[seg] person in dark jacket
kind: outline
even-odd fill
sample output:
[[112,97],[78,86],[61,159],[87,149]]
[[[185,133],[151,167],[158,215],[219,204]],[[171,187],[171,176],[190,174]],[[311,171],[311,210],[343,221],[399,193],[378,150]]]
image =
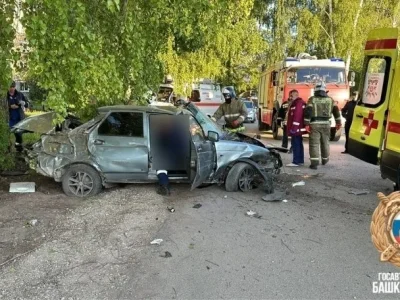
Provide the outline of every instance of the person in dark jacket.
[[[28,108],[28,103],[24,95],[20,92],[16,90],[16,83],[12,82],[9,89],[7,93],[7,100],[6,100],[8,107],[9,112],[8,117],[8,121],[10,129],[25,118],[24,108]],[[15,146],[18,151],[22,151],[22,145],[23,141],[22,138],[22,134],[18,133],[14,133],[16,139]]]
[[278,126],[282,127],[283,130],[282,145],[283,148],[288,148],[288,139],[287,128],[286,121],[287,123],[286,117],[289,107],[293,99],[291,92],[289,94],[288,100],[282,103],[282,104],[278,112],[278,116],[277,120],[278,122]]
[[349,133],[353,118],[354,111],[357,103],[357,92],[353,92],[350,100],[346,103],[341,112],[344,119],[345,118],[346,119],[345,126],[345,134],[346,138],[345,147],[345,151],[341,152],[344,154],[348,153],[348,147]]
[[306,133],[304,122],[304,111],[306,103],[303,99],[299,97],[299,94],[297,90],[293,90],[291,93],[294,100],[292,102],[289,108],[288,114],[287,127],[287,134],[291,136],[293,151],[293,162],[287,165],[289,167],[296,167],[304,164],[304,152],[303,139],[302,135]]

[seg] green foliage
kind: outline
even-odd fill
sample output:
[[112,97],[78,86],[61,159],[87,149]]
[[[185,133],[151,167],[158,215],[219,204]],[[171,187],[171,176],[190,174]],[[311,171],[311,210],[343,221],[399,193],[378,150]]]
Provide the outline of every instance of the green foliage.
[[13,9],[14,1],[6,0],[0,0],[0,75],[0,170],[8,169],[12,167],[14,162],[9,152],[9,147],[10,143],[9,136],[10,138],[9,128],[7,123],[8,113],[7,105],[5,105],[5,95],[12,78],[12,71],[11,67],[13,58],[13,54],[12,49],[15,32],[12,26],[13,18]]
[[[23,22],[31,51],[28,58],[29,66],[29,75],[38,85],[32,89],[32,97],[41,101],[45,100],[46,106],[64,117],[69,110],[78,113],[80,117],[87,118],[94,114],[98,106],[125,103],[145,104],[141,96],[149,89],[156,90],[164,75],[168,73],[173,76],[178,93],[189,95],[193,81],[199,78],[211,78],[227,85],[235,85],[238,90],[257,87],[259,68],[264,63],[268,65],[288,55],[306,52],[322,57],[339,56],[351,62],[353,70],[360,71],[362,66],[363,48],[369,30],[378,26],[390,26],[399,23],[400,5],[392,0],[373,1],[369,0],[142,0],[109,0],[105,1],[89,0],[64,1],[60,0],[26,0],[24,4],[24,15]],[[1,24],[11,24],[10,18],[13,1],[1,0],[6,6],[0,13]],[[0,37],[6,36],[5,40],[11,42],[12,31],[10,25],[0,29]],[[0,52],[0,65],[6,61],[3,57],[10,57],[8,48],[1,47]],[[0,69],[0,82],[8,77],[6,67]]]
[[363,50],[368,33],[372,28],[399,26],[400,12],[400,5],[398,1],[386,0],[381,1],[361,0],[284,0],[255,0],[253,14],[264,27],[264,35],[271,45],[267,51],[267,64],[276,61],[286,55],[293,56],[301,52],[307,52],[322,58],[334,56],[344,58],[353,70],[360,72],[363,64]]
[[12,63],[13,55],[12,49],[13,45],[13,39],[15,35],[15,31],[12,26],[13,20],[13,9],[14,1],[8,0],[0,0],[0,65],[0,98],[3,98],[10,83],[12,76],[12,71],[11,67]]
[[9,148],[11,144],[9,127],[6,121],[6,116],[4,110],[1,110],[0,113],[0,170],[6,170],[12,168],[14,165],[14,160],[12,155],[9,150]]

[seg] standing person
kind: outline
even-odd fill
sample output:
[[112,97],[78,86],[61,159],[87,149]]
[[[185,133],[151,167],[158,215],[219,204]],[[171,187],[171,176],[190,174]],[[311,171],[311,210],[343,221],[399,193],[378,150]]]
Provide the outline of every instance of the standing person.
[[346,103],[341,112],[344,119],[345,118],[346,119],[345,126],[345,134],[346,138],[345,147],[345,151],[344,151],[340,153],[344,154],[348,153],[348,147],[349,133],[353,118],[353,116],[357,101],[357,92],[352,92],[351,99]]
[[321,147],[322,165],[326,165],[329,160],[330,150],[329,146],[330,132],[330,118],[333,113],[335,120],[337,129],[341,128],[341,116],[338,107],[332,98],[327,95],[324,81],[316,84],[314,96],[310,97],[307,103],[304,113],[304,123],[306,127],[306,131],[310,133],[309,140],[309,149],[311,165],[310,166],[311,169],[317,169],[320,161],[320,149]]
[[278,126],[282,127],[283,130],[282,145],[283,148],[288,148],[288,143],[287,124],[287,118],[286,118],[289,107],[293,99],[291,92],[290,91],[288,99],[284,102],[282,104],[278,112],[278,116],[277,120],[278,122]]
[[286,166],[291,167],[296,167],[304,164],[304,152],[303,139],[302,135],[306,133],[304,126],[304,111],[306,103],[303,99],[299,97],[299,94],[297,90],[293,90],[291,93],[293,99],[288,111],[287,130],[287,134],[291,136],[293,151],[293,158],[292,162]]
[[[24,95],[20,92],[16,90],[16,83],[13,81],[10,86],[9,90],[7,93],[7,100],[8,108],[9,116],[8,114],[9,120],[8,118],[10,128],[12,127],[25,118],[25,114],[24,111],[26,107],[27,109],[28,103]],[[23,142],[21,133],[15,133],[15,147],[18,151],[22,151],[22,144]]]
[[223,92],[223,96],[225,100],[225,103],[221,104],[217,110],[212,117],[213,121],[217,121],[221,118],[224,117],[226,123],[225,128],[237,131],[242,131],[245,129],[243,125],[248,113],[247,109],[244,103],[240,100],[236,100],[234,96],[231,91],[224,87]]

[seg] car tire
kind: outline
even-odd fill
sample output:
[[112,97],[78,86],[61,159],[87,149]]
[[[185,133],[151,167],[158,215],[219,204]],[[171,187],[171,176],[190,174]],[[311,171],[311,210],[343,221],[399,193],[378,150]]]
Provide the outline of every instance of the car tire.
[[62,178],[62,187],[64,192],[67,196],[74,197],[84,198],[94,196],[100,193],[103,187],[101,178],[98,172],[93,167],[83,164],[78,164],[74,165],[71,165],[66,171]]
[[[248,192],[254,188],[254,178],[248,183],[248,178],[251,174],[255,175],[257,171],[250,164],[239,162],[232,167],[228,173],[225,182],[225,188],[227,192],[236,192],[240,190],[244,192]],[[247,181],[246,179],[247,176]]]

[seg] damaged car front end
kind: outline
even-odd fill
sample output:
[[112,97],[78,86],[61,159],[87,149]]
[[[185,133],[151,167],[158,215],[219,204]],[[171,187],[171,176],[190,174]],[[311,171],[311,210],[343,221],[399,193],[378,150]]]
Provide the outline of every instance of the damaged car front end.
[[218,133],[219,139],[214,143],[216,152],[216,170],[213,176],[213,182],[224,184],[227,191],[236,191],[240,190],[246,192],[261,185],[267,193],[273,193],[273,181],[275,176],[279,174],[282,166],[282,160],[278,148],[272,147],[266,147],[260,140],[253,138],[241,133],[229,133],[218,126],[218,124],[211,119],[194,105],[190,103],[187,103],[183,106],[190,111],[203,128],[205,132],[214,132]]

